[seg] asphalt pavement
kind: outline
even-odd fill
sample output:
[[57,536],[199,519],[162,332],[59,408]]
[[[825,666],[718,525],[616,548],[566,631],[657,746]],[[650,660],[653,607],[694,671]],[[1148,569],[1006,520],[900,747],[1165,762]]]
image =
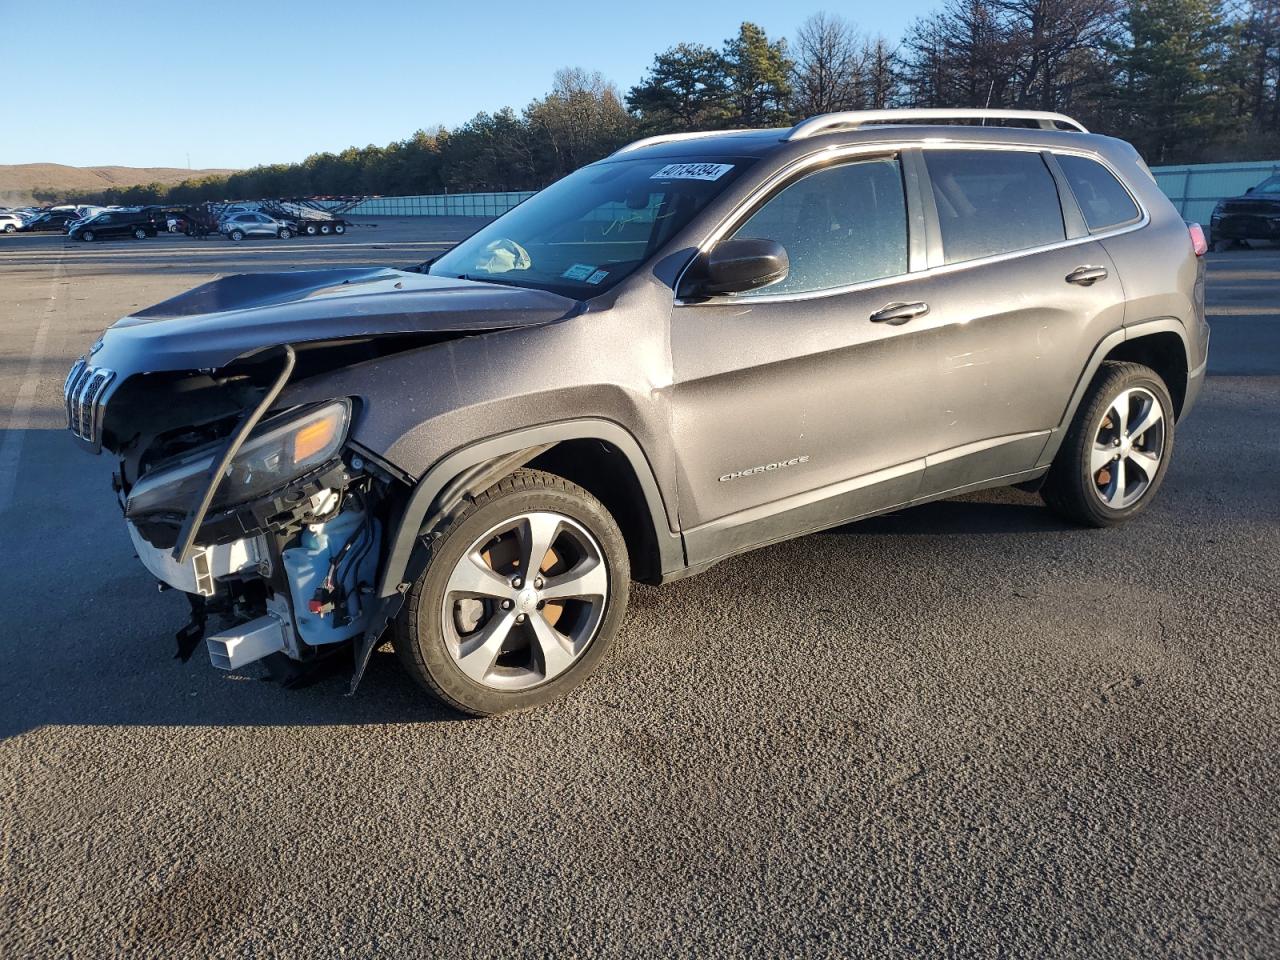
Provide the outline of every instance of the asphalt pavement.
[[461,721],[423,696],[384,647],[355,698],[337,675],[299,691],[171,657],[186,604],[156,587],[134,557],[109,486],[110,465],[77,449],[65,433],[60,389],[68,366],[114,319],[223,273],[358,263],[407,264],[432,256],[473,225],[424,219],[357,228],[343,237],[247,242],[172,238],[72,246],[59,237],[0,237],[0,594],[7,623],[0,639],[0,958],[453,956],[1278,957],[1280,937],[1280,249],[1210,254],[1211,374],[1198,408],[1177,429],[1175,458],[1158,499],[1138,521],[1108,532],[1067,528],[1027,494],[1007,489],[930,505],[758,551],[666,588],[637,588],[619,643],[596,676],[559,704],[514,718]]

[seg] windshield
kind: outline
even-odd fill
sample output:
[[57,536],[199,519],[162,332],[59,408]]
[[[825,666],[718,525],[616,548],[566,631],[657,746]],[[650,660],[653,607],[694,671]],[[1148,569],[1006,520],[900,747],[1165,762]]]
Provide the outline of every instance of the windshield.
[[428,270],[431,275],[457,277],[545,289],[579,299],[597,295],[632,273],[748,167],[754,160],[734,158],[715,162],[677,162],[655,159],[624,160],[585,167],[543,190],[440,257]]

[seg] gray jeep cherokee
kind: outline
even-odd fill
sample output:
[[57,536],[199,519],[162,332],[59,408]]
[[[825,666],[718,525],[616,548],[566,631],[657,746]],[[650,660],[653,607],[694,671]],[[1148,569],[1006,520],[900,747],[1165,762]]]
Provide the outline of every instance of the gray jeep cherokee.
[[1128,520],[1150,503],[1169,465],[1177,420],[1191,408],[1203,382],[1209,333],[1203,316],[1203,235],[1180,219],[1131,147],[1052,113],[953,110],[868,112],[819,116],[790,129],[671,135],[636,142],[554,184],[427,265],[227,276],[116,322],[73,368],[64,387],[70,430],[87,449],[118,457],[115,485],[140,561],[164,583],[188,594],[193,617],[177,638],[184,659],[204,637],[215,666],[232,670],[259,659],[286,683],[309,676],[321,663],[350,664],[352,690],[385,632],[416,681],[453,707],[479,716],[528,707],[562,695],[594,670],[623,620],[631,579],[654,584],[689,575],[736,553],[838,524],[977,489],[1013,484],[1039,488],[1051,510],[1098,528]]

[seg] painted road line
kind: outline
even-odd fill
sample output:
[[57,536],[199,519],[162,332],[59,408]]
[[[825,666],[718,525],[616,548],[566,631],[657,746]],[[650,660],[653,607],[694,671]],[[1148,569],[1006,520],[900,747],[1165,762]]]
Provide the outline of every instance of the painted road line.
[[4,436],[0,443],[0,512],[6,511],[12,503],[23,446],[35,406],[35,397],[40,381],[40,371],[46,359],[48,333],[58,307],[59,283],[66,273],[62,257],[58,256],[50,283],[50,294],[47,308],[36,331],[26,370],[7,418],[4,423]]

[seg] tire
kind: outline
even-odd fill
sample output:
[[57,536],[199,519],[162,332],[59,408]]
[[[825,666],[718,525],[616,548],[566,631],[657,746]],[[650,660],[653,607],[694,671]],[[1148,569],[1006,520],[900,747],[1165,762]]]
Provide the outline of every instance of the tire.
[[288,228],[282,228],[278,235],[280,239],[285,240],[291,239],[294,233]]
[[[458,711],[477,717],[530,709],[564,695],[592,673],[606,653],[623,618],[629,593],[630,573],[627,546],[613,518],[592,494],[558,476],[522,468],[475,498],[431,542],[427,567],[408,592],[405,604],[392,629],[393,645],[410,675],[432,695]],[[550,545],[537,569],[545,574],[531,585],[517,578],[530,564],[532,531],[542,530],[541,541]],[[563,599],[542,600],[543,582],[547,592],[561,590]],[[550,624],[571,624],[565,633]],[[464,588],[475,583],[481,592]]]
[[235,229],[230,232],[228,236],[232,241],[237,242],[244,240],[245,236],[244,232],[238,229]]
[[85,242],[93,242],[95,238],[95,233],[91,230],[85,230],[81,235],[81,239]]
[[335,224],[333,227],[333,232],[338,235],[341,235],[345,233],[346,228],[344,224]]
[[[1174,448],[1174,405],[1166,384],[1155,371],[1138,363],[1107,362],[1099,369],[1070,426],[1040,493],[1051,510],[1072,522],[1091,527],[1109,527],[1125,522],[1147,508],[1164,479]],[[1124,420],[1117,424],[1117,399],[1123,397]],[[1157,406],[1159,417],[1147,419]]]
[[319,229],[321,234],[326,235],[330,234],[332,227],[328,224],[322,224]]
[[314,224],[307,224],[305,228],[306,235],[312,236],[316,235],[317,229]]
[[14,224],[11,223],[4,226],[4,233],[8,234],[16,232],[17,228]]
[[146,230],[141,227],[134,229],[133,234],[134,238],[138,240],[142,240],[146,239],[148,235]]

